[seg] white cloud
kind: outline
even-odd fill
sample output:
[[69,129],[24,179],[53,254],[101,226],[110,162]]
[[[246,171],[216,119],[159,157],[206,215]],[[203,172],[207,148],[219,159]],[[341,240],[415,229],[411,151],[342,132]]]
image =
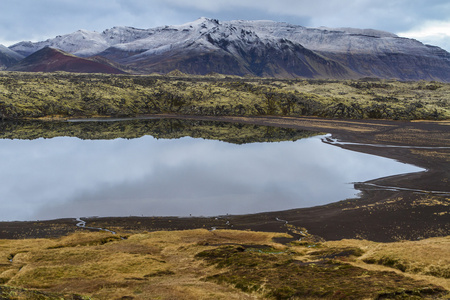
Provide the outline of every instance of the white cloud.
[[397,33],[399,36],[416,39],[424,43],[433,45],[437,45],[449,51],[450,51],[450,21],[427,21],[419,26],[415,27],[408,31],[402,32]]

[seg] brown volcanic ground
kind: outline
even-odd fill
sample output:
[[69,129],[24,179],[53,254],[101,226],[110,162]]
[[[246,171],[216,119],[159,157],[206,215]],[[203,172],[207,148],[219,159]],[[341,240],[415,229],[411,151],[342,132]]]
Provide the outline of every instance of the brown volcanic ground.
[[81,58],[53,48],[47,47],[32,54],[21,61],[19,63],[8,69],[8,71],[39,72],[50,72],[61,71],[79,73],[99,73],[120,74],[124,74],[124,72],[112,66],[92,60]]
[[[337,240],[347,238],[361,238],[383,242],[402,240],[414,240],[431,237],[450,235],[449,209],[450,203],[450,121],[435,122],[431,121],[421,122],[358,120],[338,120],[304,117],[300,118],[278,117],[189,117],[184,118],[237,122],[321,131],[330,133],[341,141],[379,145],[377,147],[366,145],[341,145],[343,148],[390,158],[419,166],[429,171],[378,179],[370,182],[381,186],[398,187],[406,189],[395,190],[376,187],[364,184],[357,184],[362,193],[361,198],[345,200],[327,205],[309,208],[236,216],[226,216],[207,218],[147,217],[101,218],[86,218],[87,226],[105,228],[125,232],[168,230],[178,230],[198,228],[217,228],[280,232],[289,233],[297,239],[303,235],[299,231],[307,230],[309,234],[328,240]],[[76,227],[76,219],[64,219],[38,222],[0,222],[0,239],[11,238],[26,238],[60,236],[74,231],[87,230]],[[403,147],[385,147],[381,145],[395,145]],[[423,146],[432,148],[415,148],[411,146]],[[163,116],[180,118],[180,116]],[[434,193],[440,191],[445,193]]]

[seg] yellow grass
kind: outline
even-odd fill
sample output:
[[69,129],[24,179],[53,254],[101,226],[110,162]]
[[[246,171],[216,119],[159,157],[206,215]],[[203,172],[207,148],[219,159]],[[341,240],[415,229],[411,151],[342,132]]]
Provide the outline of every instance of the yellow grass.
[[[309,248],[304,245],[283,245],[272,242],[272,238],[286,235],[275,233],[223,230],[210,231],[202,229],[182,231],[166,231],[132,234],[128,236],[113,235],[106,232],[78,233],[56,239],[0,240],[0,281],[9,286],[53,292],[76,293],[95,299],[117,299],[127,296],[136,299],[254,299],[262,296],[258,294],[246,293],[233,287],[203,280],[208,276],[222,272],[194,256],[200,252],[223,245],[246,244],[267,245],[280,250],[290,251],[292,258],[304,261],[312,261],[316,259],[312,254],[318,248]],[[359,257],[346,257],[344,261],[369,270],[391,270],[438,285],[450,290],[450,280],[448,275],[450,263],[450,236],[411,242],[379,243],[362,240],[345,240],[323,243],[317,246],[322,249],[360,248],[364,254]],[[396,259],[406,266],[406,271],[402,272],[391,267],[365,262],[371,259],[375,260],[382,257],[388,257]]]
[[[445,289],[450,290],[450,236],[414,241],[405,241],[390,243],[379,243],[362,240],[352,240],[330,241],[323,244],[328,247],[358,247],[364,251],[363,255],[354,260],[353,264],[367,269],[386,270],[394,270],[403,269],[403,272],[399,270],[398,272],[416,279],[422,279],[444,287]],[[389,266],[377,264],[381,258],[387,258],[398,263],[398,266]],[[378,262],[373,263],[369,263],[372,259]]]
[[[132,296],[138,299],[149,299],[150,295],[154,299],[250,299],[253,298],[235,289],[200,280],[214,268],[204,267],[201,261],[194,259],[195,254],[207,248],[210,243],[271,243],[272,237],[280,234],[228,231],[211,231],[199,230],[135,234],[123,239],[117,239],[109,233],[77,233],[58,239],[0,240],[0,280],[10,286],[29,288],[57,292],[62,291],[87,295],[96,299],[111,299],[112,295]],[[8,261],[13,255],[13,262]]]

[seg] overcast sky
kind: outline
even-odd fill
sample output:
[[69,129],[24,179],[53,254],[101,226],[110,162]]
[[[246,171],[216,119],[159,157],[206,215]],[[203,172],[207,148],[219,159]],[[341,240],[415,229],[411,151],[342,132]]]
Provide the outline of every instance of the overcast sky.
[[25,40],[38,41],[73,32],[79,29],[99,31],[116,26],[131,26],[139,28],[149,28],[165,25],[178,25],[192,21],[202,16],[224,20],[247,19],[251,20],[262,19],[280,21],[308,27],[345,27],[370,28],[388,31],[406,37],[415,38],[425,43],[439,46],[450,52],[450,0],[444,0],[288,0],[131,0],[0,0],[0,44],[8,46],[16,42]]

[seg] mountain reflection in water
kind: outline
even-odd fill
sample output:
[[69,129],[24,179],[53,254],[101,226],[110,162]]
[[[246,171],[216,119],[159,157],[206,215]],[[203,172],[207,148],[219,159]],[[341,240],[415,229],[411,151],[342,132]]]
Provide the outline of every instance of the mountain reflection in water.
[[320,205],[355,196],[357,192],[351,183],[402,173],[419,171],[423,169],[387,159],[346,150],[323,143],[317,133],[288,129],[261,126],[199,121],[149,119],[114,122],[61,122],[1,123],[0,155],[3,171],[0,175],[0,199],[1,203],[0,220],[29,220],[87,216],[171,216],[241,214],[281,210]]

